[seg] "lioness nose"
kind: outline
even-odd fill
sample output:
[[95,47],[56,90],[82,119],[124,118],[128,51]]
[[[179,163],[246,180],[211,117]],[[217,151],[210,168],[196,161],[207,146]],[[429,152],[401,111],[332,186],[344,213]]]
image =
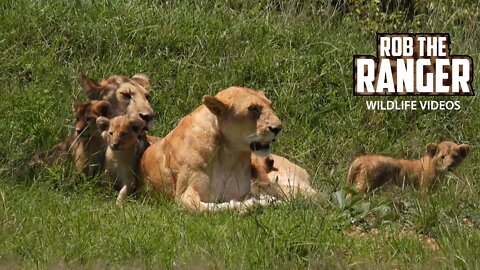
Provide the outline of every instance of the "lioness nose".
[[282,125],[277,125],[279,126],[268,126],[268,129],[276,135],[282,130]]
[[148,123],[149,122],[152,120],[153,120],[154,116],[154,114],[148,113],[139,113],[140,118],[141,118],[146,122]]

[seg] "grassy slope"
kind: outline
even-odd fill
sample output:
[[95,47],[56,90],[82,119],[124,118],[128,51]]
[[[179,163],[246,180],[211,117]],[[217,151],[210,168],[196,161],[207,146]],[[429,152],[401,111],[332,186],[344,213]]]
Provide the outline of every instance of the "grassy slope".
[[[448,5],[441,5],[412,22],[399,19],[382,23],[336,13],[326,5],[300,4],[272,5],[273,1],[216,3],[148,4],[141,0],[113,4],[109,1],[5,1],[0,4],[0,81],[5,88],[0,93],[0,173],[0,267],[17,265],[45,267],[88,266],[170,267],[251,268],[255,266],[285,268],[343,268],[349,266],[365,268],[375,265],[379,268],[442,267],[474,268],[480,264],[479,202],[480,185],[478,181],[480,156],[477,151],[479,119],[476,114],[480,109],[476,98],[461,98],[462,112],[429,111],[369,112],[365,110],[364,99],[352,97],[352,55],[357,54],[374,54],[375,31],[450,32],[454,54],[470,54],[479,64],[478,16],[451,10]],[[244,215],[229,213],[211,215],[186,213],[169,201],[140,197],[122,209],[115,207],[113,193],[102,182],[102,177],[89,183],[65,165],[28,172],[20,165],[31,156],[63,138],[71,121],[70,107],[74,99],[86,100],[79,90],[78,76],[82,73],[98,79],[113,74],[131,75],[138,72],[149,74],[154,90],[153,105],[159,116],[152,133],[161,136],[173,128],[180,118],[198,105],[203,94],[212,94],[233,84],[264,89],[274,102],[275,109],[285,122],[283,134],[274,150],[307,168],[315,186],[329,196],[340,187],[349,164],[358,153],[378,153],[415,158],[422,154],[425,143],[445,139],[470,143],[474,148],[461,170],[447,178],[444,185],[429,197],[422,197],[410,191],[384,193],[363,199],[344,209],[324,199],[297,200]],[[419,233],[437,239],[440,249],[432,252],[419,237]],[[368,235],[361,236],[351,233],[352,223]],[[464,217],[475,222],[472,227],[463,224]],[[478,85],[479,75],[477,71],[474,85]]]

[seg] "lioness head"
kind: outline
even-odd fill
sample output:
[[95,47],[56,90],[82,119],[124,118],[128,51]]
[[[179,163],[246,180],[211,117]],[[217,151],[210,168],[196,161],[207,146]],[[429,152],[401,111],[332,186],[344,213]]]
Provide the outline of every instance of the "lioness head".
[[470,146],[466,144],[462,144],[458,145],[452,142],[448,141],[444,141],[438,144],[434,143],[430,143],[426,146],[427,154],[432,157],[432,161],[437,171],[442,172],[451,171],[457,167],[465,158],[470,150]]
[[148,77],[143,74],[137,74],[130,78],[122,76],[111,76],[98,82],[92,79],[85,77],[82,78],[81,83],[84,91],[90,100],[104,100],[109,102],[112,106],[114,116],[121,115],[127,115],[131,117],[139,117],[145,122],[147,130],[151,128],[153,124],[154,112],[149,102],[149,95],[150,85]]
[[144,121],[138,117],[132,118],[123,115],[109,119],[105,117],[99,117],[96,122],[99,129],[102,133],[102,136],[112,150],[123,150],[139,143],[138,138],[142,131],[145,125]]
[[90,136],[98,131],[96,123],[97,118],[101,116],[105,117],[109,117],[111,114],[111,105],[106,101],[92,101],[88,103],[83,103],[76,101],[73,104],[73,111],[75,118],[75,135],[86,138]]
[[262,91],[257,91],[247,88],[231,87],[220,92],[215,96],[211,96],[207,95],[203,97],[203,103],[217,118],[220,131],[224,140],[227,141],[230,147],[234,147],[240,151],[251,151],[261,155],[267,155],[270,151],[270,142],[275,141],[282,128],[282,123],[271,107],[271,102]]

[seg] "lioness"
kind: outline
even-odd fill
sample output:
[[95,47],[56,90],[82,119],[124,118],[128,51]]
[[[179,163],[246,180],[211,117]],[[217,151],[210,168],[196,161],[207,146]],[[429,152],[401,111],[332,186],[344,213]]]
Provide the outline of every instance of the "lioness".
[[178,203],[184,207],[193,211],[204,211],[228,208],[244,209],[245,205],[251,205],[250,203],[242,204],[242,202],[250,192],[251,178],[251,154],[267,155],[270,150],[270,143],[275,140],[282,127],[282,123],[271,108],[271,101],[267,99],[263,92],[245,88],[231,87],[213,96],[207,95],[203,97],[203,104],[194,111],[182,119],[176,128],[160,141],[153,144],[147,148],[140,161],[140,171],[145,183],[157,192],[174,197]]
[[82,78],[81,83],[83,90],[90,100],[103,100],[107,101],[112,105],[113,111],[113,116],[124,115],[128,115],[132,117],[138,116],[145,121],[145,127],[147,130],[151,128],[153,124],[154,112],[149,102],[150,94],[150,83],[148,77],[143,74],[137,74],[130,78],[123,76],[114,75],[102,80],[98,82],[87,77]]
[[464,159],[467,155],[470,149],[469,145],[465,144],[458,145],[449,141],[444,141],[438,144],[434,143],[429,143],[426,147],[426,153],[421,159],[417,160],[394,159],[390,157],[374,155],[362,156],[358,157],[351,165],[348,173],[347,180],[347,185],[354,185],[355,190],[362,193],[377,188],[386,183],[391,183],[402,186],[406,183],[410,183],[417,187],[422,192],[433,185],[440,176],[444,175],[447,171],[451,171],[457,167]]
[[117,204],[121,204],[135,189],[137,181],[136,179],[137,175],[136,171],[139,155],[138,149],[140,145],[138,137],[142,132],[145,125],[144,121],[138,117],[132,118],[125,116],[118,116],[110,120],[105,117],[99,117],[96,122],[103,138],[107,143],[108,146],[105,155],[105,167],[107,174],[114,184],[116,189],[120,190],[117,199]]
[[[317,191],[311,186],[308,172],[304,169],[285,158],[271,153],[268,157],[259,157],[255,155],[252,156],[252,165],[259,176],[257,180],[253,183],[254,187],[259,188],[259,192],[264,192],[272,196],[279,198],[290,198],[296,195],[300,195],[308,197],[317,194]],[[267,173],[267,178],[268,182],[265,182],[265,177],[264,173]]]

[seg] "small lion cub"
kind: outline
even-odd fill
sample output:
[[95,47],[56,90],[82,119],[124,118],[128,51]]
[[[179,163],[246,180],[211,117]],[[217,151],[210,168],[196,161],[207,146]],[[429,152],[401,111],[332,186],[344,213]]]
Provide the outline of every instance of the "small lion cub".
[[110,103],[103,101],[93,101],[86,103],[74,102],[73,107],[75,119],[75,133],[69,137],[72,142],[70,147],[74,150],[73,155],[74,162],[77,170],[81,171],[88,177],[92,177],[100,173],[101,169],[103,169],[103,165],[106,146],[102,139],[96,124],[96,119],[99,117],[109,117],[112,111]]
[[120,190],[117,199],[117,205],[122,204],[127,197],[134,191],[137,183],[137,173],[136,175],[137,163],[139,158],[137,149],[140,145],[139,137],[143,131],[146,123],[138,117],[132,118],[123,115],[110,119],[103,117],[99,117],[96,122],[102,134],[103,139],[107,142],[108,146],[105,155],[105,168],[108,176],[113,182],[116,189]]
[[45,152],[39,154],[32,158],[28,165],[33,166],[39,164],[52,164],[57,161],[64,160],[68,157],[72,158],[77,170],[84,173],[89,178],[94,176],[102,171],[106,146],[104,141],[101,136],[96,124],[96,119],[101,116],[108,117],[112,114],[112,109],[110,103],[106,101],[93,101],[86,103],[75,101],[72,106],[74,118],[75,116],[74,128],[65,140],[55,145]]
[[373,155],[361,156],[355,159],[350,167],[347,178],[347,184],[354,187],[357,192],[362,193],[373,190],[387,183],[392,183],[403,187],[405,183],[410,183],[417,187],[423,193],[436,182],[438,178],[444,175],[447,171],[451,171],[457,167],[466,157],[470,149],[469,145],[465,144],[458,145],[449,141],[444,141],[438,144],[434,143],[429,143],[426,147],[426,153],[420,160],[414,160],[396,159],[385,156]]

